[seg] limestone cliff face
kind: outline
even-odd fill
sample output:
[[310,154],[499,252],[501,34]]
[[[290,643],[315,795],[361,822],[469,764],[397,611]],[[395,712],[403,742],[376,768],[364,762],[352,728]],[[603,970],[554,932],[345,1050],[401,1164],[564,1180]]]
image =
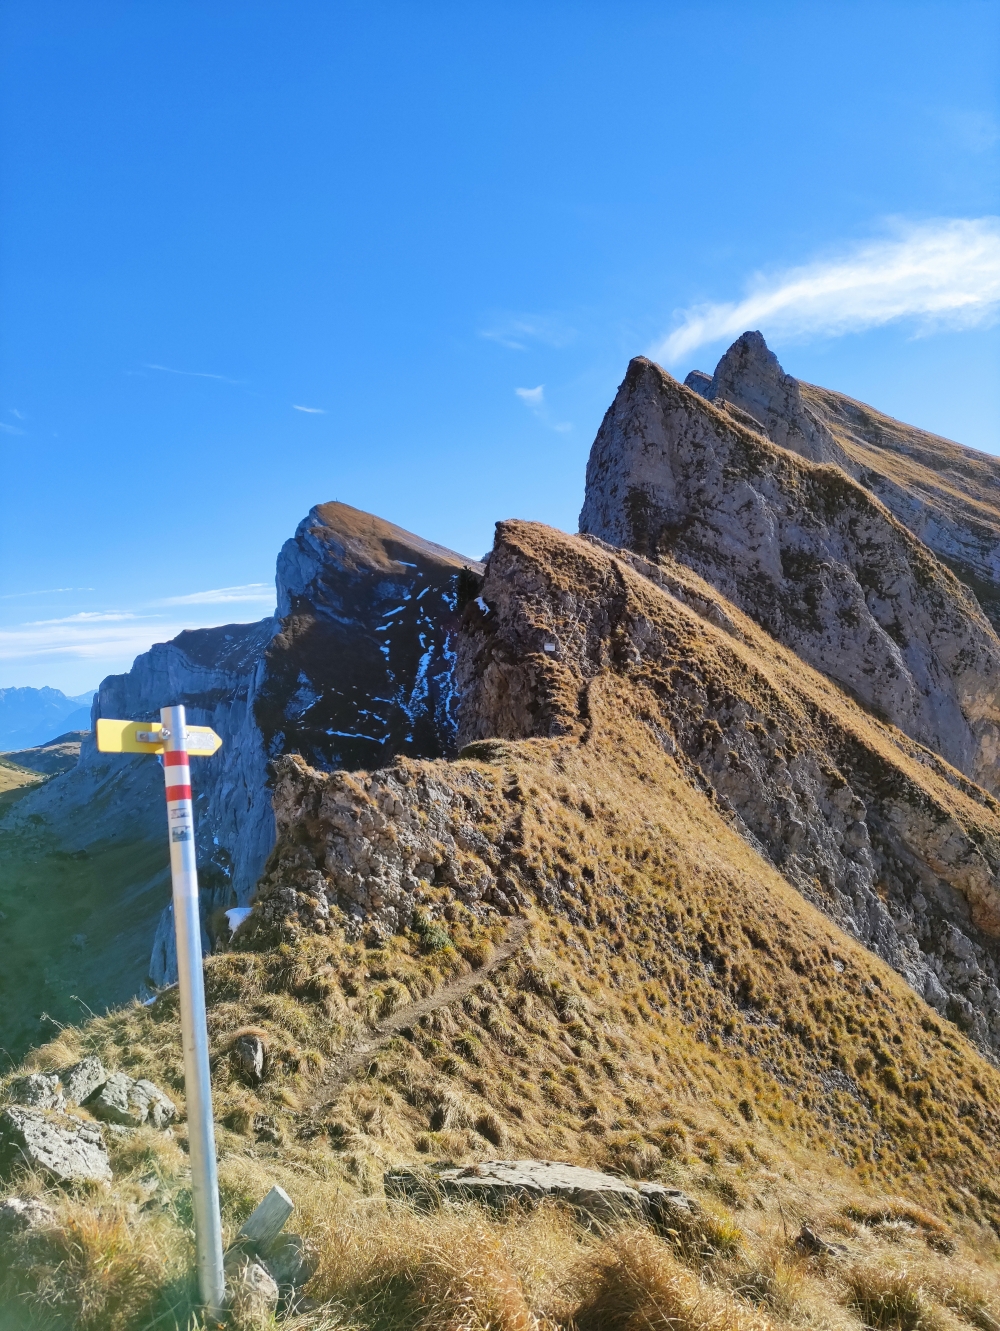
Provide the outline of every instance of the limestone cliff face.
[[[267,788],[267,755],[253,711],[266,670],[266,650],[279,625],[271,617],[253,625],[236,625],[186,632],[138,657],[128,674],[108,677],[101,685],[93,705],[93,721],[102,716],[135,719],[156,719],[162,706],[183,702],[191,724],[208,725],[220,735],[222,747],[212,758],[192,760],[192,774],[199,876],[204,919],[220,908],[247,901],[274,841],[274,823]],[[153,939],[149,976],[154,984],[170,983],[177,977],[172,908],[164,906]],[[93,765],[107,762],[88,739],[76,776],[82,780]],[[120,760],[133,766],[150,762],[146,758]],[[206,929],[202,942],[208,951],[212,942]]]
[[489,613],[469,605],[459,662],[463,744],[494,739],[563,738],[585,744],[616,715],[634,717],[753,847],[807,898],[893,966],[932,1004],[994,1051],[1000,1048],[1000,803],[899,731],[876,720],[766,634],[690,570],[666,556],[655,563],[588,538],[573,538],[530,523],[500,523],[481,596]]
[[1000,460],[907,425],[842,394],[799,381],[785,374],[759,332],[746,332],[721,358],[713,376],[693,370],[684,383],[725,410],[746,412],[773,441],[812,460],[834,462],[872,492],[974,592],[996,628],[1000,626]]
[[644,358],[634,359],[592,447],[580,531],[650,558],[667,553],[694,570],[805,661],[830,676],[871,709],[990,789],[1000,787],[1000,642],[973,595],[871,493],[835,466],[814,464],[768,439],[742,411],[710,402]]
[[798,381],[785,373],[759,332],[746,332],[734,343],[720,360],[709,385],[698,384],[695,391],[722,408],[734,407],[750,416],[754,428],[762,429],[774,442],[815,462],[844,464],[845,457],[828,427],[804,402]]

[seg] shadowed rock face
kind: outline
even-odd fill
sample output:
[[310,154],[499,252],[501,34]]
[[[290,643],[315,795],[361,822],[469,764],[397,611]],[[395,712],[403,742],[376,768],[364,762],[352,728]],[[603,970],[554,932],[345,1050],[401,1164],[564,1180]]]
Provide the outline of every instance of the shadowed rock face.
[[[191,723],[212,726],[224,741],[217,755],[191,763],[205,950],[229,933],[220,916],[224,907],[248,903],[275,840],[269,762],[280,753],[300,753],[318,768],[378,766],[399,754],[435,758],[453,750],[456,727],[452,681],[459,575],[468,563],[473,587],[480,565],[342,503],[314,508],[279,555],[277,575],[278,616],[260,622],[186,632],[138,657],[129,673],[104,679],[92,715],[155,720],[162,706],[184,703]],[[148,980],[159,986],[177,978],[161,770],[148,758],[99,754],[85,735],[78,764],[24,797],[0,819],[0,906],[12,959],[1,978],[0,1044],[17,1052],[38,1035],[38,1015],[43,1009],[60,1021],[72,1020],[79,1010],[72,993],[93,1008],[128,1000]]]
[[654,559],[664,551],[696,571],[778,639],[869,707],[991,790],[1000,785],[1000,641],[972,595],[879,501],[837,467],[816,465],[770,442],[740,409],[712,404],[645,358],[636,358],[603,421],[590,455],[580,531]]
[[478,576],[483,566],[345,504],[331,503],[313,509],[281,551],[277,568],[281,629],[268,648],[266,678],[256,702],[256,716],[269,754],[298,753],[320,769],[378,766],[397,754],[434,758],[452,752],[457,724],[452,676],[460,574],[465,567]]

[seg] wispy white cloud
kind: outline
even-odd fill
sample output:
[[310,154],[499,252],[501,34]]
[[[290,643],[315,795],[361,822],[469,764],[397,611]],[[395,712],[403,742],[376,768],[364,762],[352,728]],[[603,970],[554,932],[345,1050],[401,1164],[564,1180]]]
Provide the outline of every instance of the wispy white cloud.
[[25,433],[22,429],[7,422],[0,422],[0,432],[15,435],[22,435]]
[[768,276],[759,274],[750,280],[747,293],[740,301],[700,305],[680,312],[678,326],[651,349],[652,356],[671,364],[700,346],[736,336],[749,328],[760,328],[769,339],[835,336],[902,320],[914,320],[919,331],[947,328],[961,329],[990,324],[1000,315],[1000,217],[972,219],[939,219],[917,224],[895,223],[887,237],[854,246],[827,258]]
[[275,603],[275,592],[273,584],[265,583],[254,583],[187,594],[162,599],[157,604],[165,606],[192,605],[212,605],[236,603]]
[[569,344],[576,335],[576,331],[558,317],[533,315],[515,316],[501,316],[479,331],[479,336],[496,342],[509,349],[525,351],[530,343],[538,343],[558,349]]
[[0,660],[31,662],[57,657],[123,663],[149,648],[154,641],[167,641],[191,624],[156,622],[128,616],[109,617],[97,621],[43,622],[0,629]]
[[160,364],[145,363],[144,368],[149,370],[187,377],[196,377],[214,380],[236,386],[241,386],[246,382],[237,380],[215,373],[187,371],[165,366]]
[[57,618],[29,622],[25,627],[37,627],[53,625],[89,624],[96,623],[117,622],[137,619],[136,614],[127,612],[78,612],[73,615]]
[[297,411],[309,414],[326,414],[325,409],[318,408],[295,404],[293,404],[293,409]]
[[29,597],[64,593],[85,592],[92,592],[96,589],[89,587],[79,588],[65,587],[60,588],[36,590],[5,594],[0,596],[0,600],[5,600]]
[[572,425],[567,422],[553,422],[544,399],[544,384],[529,389],[525,388],[515,388],[514,392],[529,408],[539,421],[556,432],[563,433],[572,430]]
[[10,414],[14,415],[17,419],[22,421],[26,419],[26,416],[22,412],[17,409],[11,408],[10,410]]

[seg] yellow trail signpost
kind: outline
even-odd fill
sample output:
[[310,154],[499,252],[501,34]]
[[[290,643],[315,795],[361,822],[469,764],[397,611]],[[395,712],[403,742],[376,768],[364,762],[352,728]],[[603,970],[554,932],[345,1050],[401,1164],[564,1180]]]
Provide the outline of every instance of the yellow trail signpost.
[[98,718],[96,725],[97,748],[105,753],[143,753],[161,756],[164,769],[175,928],[177,941],[178,977],[199,1284],[202,1303],[211,1318],[221,1317],[225,1298],[222,1241],[204,987],[189,756],[210,756],[220,748],[222,741],[211,728],[187,725],[184,706],[162,708],[160,723]]

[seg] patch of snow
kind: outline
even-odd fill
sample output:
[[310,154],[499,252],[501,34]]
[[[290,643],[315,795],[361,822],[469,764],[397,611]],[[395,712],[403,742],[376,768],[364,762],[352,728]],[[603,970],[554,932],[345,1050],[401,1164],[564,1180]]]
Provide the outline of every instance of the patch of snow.
[[483,612],[484,616],[489,614],[490,612],[489,608],[482,596],[477,596],[475,603],[480,609]]
[[235,932],[251,913],[252,907],[236,907],[226,910],[225,913],[229,926],[231,932]]

